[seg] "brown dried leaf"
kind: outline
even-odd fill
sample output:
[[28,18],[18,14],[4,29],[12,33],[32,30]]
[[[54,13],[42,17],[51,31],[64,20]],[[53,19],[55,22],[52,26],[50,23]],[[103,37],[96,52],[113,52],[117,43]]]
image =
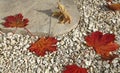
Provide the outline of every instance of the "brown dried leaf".
[[58,4],[58,9],[60,9],[56,12],[53,12],[52,16],[58,17],[59,21],[59,23],[69,23],[70,24],[72,19],[71,18],[70,14],[68,12],[65,8],[64,5],[63,6],[60,2],[56,3]]

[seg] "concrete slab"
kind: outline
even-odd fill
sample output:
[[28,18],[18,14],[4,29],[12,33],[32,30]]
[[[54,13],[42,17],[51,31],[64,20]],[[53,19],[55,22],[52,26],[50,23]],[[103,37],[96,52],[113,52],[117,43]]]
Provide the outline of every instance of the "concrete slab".
[[[64,4],[65,7],[68,11],[72,17],[72,21],[71,24],[60,24],[58,23],[58,19],[57,19],[53,17],[52,16],[50,20],[50,16],[54,10],[57,6],[57,1],[59,0],[0,0],[0,22],[4,22],[3,18],[10,15],[14,15],[20,13],[22,13],[24,17],[29,19],[30,20],[29,25],[25,28],[29,28],[27,29],[30,30],[33,34],[37,35],[48,34],[49,32],[49,26],[50,28],[50,33],[54,36],[62,34],[68,32],[72,29],[76,27],[78,23],[79,19],[79,13],[76,6],[74,4],[73,0],[61,0],[61,3]],[[15,30],[15,28],[8,28],[10,29],[3,27],[5,26],[0,25],[1,31],[6,32],[6,31]],[[27,32],[23,29],[22,28],[18,29],[16,33],[25,33]],[[50,25],[51,23],[51,27]]]

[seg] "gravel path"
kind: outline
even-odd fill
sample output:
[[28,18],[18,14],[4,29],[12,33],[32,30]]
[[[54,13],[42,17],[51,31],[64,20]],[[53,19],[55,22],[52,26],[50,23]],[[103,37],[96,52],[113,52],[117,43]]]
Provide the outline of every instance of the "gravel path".
[[78,26],[74,29],[66,34],[60,35],[61,36],[56,36],[57,39],[62,41],[57,43],[58,47],[58,50],[52,53],[48,53],[43,57],[38,57],[32,53],[27,50],[29,49],[27,49],[30,45],[30,43],[35,41],[39,38],[37,37],[35,38],[31,37],[28,35],[12,34],[11,32],[6,34],[0,35],[0,73],[61,73],[63,70],[65,65],[76,63],[78,66],[84,67],[88,69],[88,73],[120,73],[120,49],[113,53],[115,53],[119,55],[119,57],[114,59],[110,65],[108,61],[102,61],[99,55],[95,53],[95,52],[91,47],[87,47],[85,43],[84,37],[89,33],[98,30],[107,33],[114,33],[116,36],[116,43],[117,41],[119,45],[120,43],[120,21],[119,16],[120,18],[120,12],[115,12],[111,11],[104,7],[105,3],[106,4],[105,0],[75,0],[76,5],[78,6],[78,10],[81,12],[80,15],[80,21]]

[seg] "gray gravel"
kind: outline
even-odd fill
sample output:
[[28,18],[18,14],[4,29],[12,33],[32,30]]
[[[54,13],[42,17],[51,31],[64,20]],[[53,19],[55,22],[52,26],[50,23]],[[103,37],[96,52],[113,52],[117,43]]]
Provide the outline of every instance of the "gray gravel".
[[[65,65],[72,64],[74,63],[81,67],[83,67],[87,68],[89,73],[119,73],[120,71],[120,57],[117,58],[113,60],[111,64],[108,63],[108,61],[102,61],[99,55],[96,54],[94,50],[91,49],[91,47],[87,47],[85,44],[84,37],[86,34],[81,33],[79,25],[77,28],[72,30],[72,31],[67,34],[66,34],[56,37],[58,40],[62,40],[56,44],[58,45],[58,50],[52,53],[48,53],[43,57],[38,57],[32,53],[27,50],[29,49],[27,49],[30,45],[30,43],[35,41],[39,37],[36,37],[36,39],[27,35],[26,36],[17,34],[7,33],[9,34],[0,35],[0,39],[4,39],[0,41],[0,72],[3,73],[61,73],[63,70]],[[120,56],[120,48],[116,53]]]
[[108,61],[102,61],[100,57],[91,47],[87,47],[85,43],[86,43],[84,39],[84,38],[88,33],[99,30],[105,33],[114,33],[116,36],[116,43],[117,41],[119,45],[120,43],[120,21],[119,16],[120,18],[120,13],[119,11],[115,12],[111,11],[104,7],[105,3],[106,4],[105,0],[75,0],[76,5],[78,6],[78,10],[83,13],[80,13],[80,20],[79,24],[76,28],[69,32],[69,33],[58,36],[56,36],[57,39],[62,41],[57,43],[58,47],[58,50],[52,53],[48,53],[43,57],[38,57],[32,53],[28,51],[28,47],[29,47],[31,42],[33,42],[38,39],[38,37],[34,38],[28,35],[24,35],[8,33],[6,35],[5,32],[2,36],[0,33],[0,73],[61,73],[63,70],[65,65],[72,64],[74,63],[81,67],[87,68],[88,69],[88,73],[120,73],[120,48],[115,52],[113,52],[119,55],[119,57],[114,59],[110,65]]

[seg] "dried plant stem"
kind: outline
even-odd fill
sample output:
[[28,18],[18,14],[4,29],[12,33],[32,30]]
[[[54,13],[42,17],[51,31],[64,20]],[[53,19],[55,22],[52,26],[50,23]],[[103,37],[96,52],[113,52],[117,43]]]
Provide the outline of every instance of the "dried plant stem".
[[4,35],[3,34],[3,31],[2,33],[1,29],[0,27],[0,34]]
[[1,33],[3,36],[3,32],[0,31],[0,35]]
[[29,34],[34,37],[36,36],[32,34],[28,29],[24,27],[25,30],[29,33],[31,33]]
[[17,30],[17,26],[14,31],[11,33],[15,34]]

